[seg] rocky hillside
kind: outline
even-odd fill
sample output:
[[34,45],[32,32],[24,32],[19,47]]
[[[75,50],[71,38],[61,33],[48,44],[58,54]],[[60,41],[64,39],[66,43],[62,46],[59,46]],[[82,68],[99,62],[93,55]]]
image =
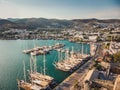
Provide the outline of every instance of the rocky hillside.
[[57,28],[61,29],[66,28],[72,28],[82,30],[91,30],[97,28],[105,28],[109,26],[114,27],[120,27],[120,19],[112,19],[106,20],[90,19],[82,19],[66,20],[53,19],[37,18],[30,18],[18,19],[14,19],[10,18],[8,19],[0,19],[0,30],[5,30],[11,28],[20,28],[18,29],[24,28],[29,30],[30,29],[35,30],[33,29],[42,28]]

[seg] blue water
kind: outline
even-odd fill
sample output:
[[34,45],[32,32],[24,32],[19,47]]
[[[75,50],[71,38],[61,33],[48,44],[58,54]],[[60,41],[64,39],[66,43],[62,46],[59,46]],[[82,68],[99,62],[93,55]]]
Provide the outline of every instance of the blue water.
[[[23,79],[23,61],[25,62],[26,68],[26,73],[30,68],[29,61],[30,57],[31,56],[23,53],[22,54],[22,50],[25,49],[29,49],[34,47],[35,46],[39,46],[48,45],[46,46],[52,45],[59,42],[60,43],[62,43],[66,45],[64,48],[69,48],[74,47],[74,50],[78,52],[82,51],[81,50],[81,46],[82,44],[71,43],[71,42],[64,40],[60,41],[54,40],[0,40],[0,90],[18,90],[17,86],[17,82],[16,79]],[[54,67],[52,63],[57,60],[58,60],[57,56],[57,52],[55,51],[51,51],[49,55],[46,55],[46,74],[52,76],[58,82],[59,82],[63,81],[66,77],[70,75],[70,73],[63,72],[58,70]],[[43,69],[43,56],[37,56],[37,68],[38,72],[43,72],[42,67]],[[84,53],[89,53],[89,46],[88,44],[84,44]]]

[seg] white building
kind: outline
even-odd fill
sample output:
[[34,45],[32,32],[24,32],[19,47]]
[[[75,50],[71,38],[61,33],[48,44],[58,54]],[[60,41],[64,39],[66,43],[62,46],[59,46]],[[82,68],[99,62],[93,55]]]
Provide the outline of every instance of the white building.
[[74,38],[78,38],[83,39],[84,38],[83,35],[76,34],[74,37]]
[[92,41],[96,41],[98,36],[94,36],[96,35],[92,36],[88,36],[89,40]]

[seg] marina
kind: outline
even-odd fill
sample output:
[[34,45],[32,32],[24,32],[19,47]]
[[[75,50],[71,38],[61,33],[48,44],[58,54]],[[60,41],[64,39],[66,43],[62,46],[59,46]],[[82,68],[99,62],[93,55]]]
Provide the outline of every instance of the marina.
[[93,0],[93,3],[89,0],[0,0],[0,62],[0,90],[120,90],[120,0]]
[[[3,52],[0,52],[1,62],[0,60],[1,64],[2,62],[0,70],[1,72],[4,71],[3,73],[0,73],[0,79],[2,82],[0,84],[0,89],[5,90],[18,90],[17,81],[16,79],[19,79],[19,83],[20,85],[24,85],[27,87],[34,88],[39,86],[40,89],[41,87],[42,86],[35,84],[31,84],[31,81],[29,77],[30,72],[30,55],[28,54],[23,54],[21,51],[27,48],[31,48],[34,47],[33,42],[33,40],[14,40],[10,41],[0,41],[0,50]],[[54,61],[58,60],[57,56],[56,58],[58,52],[55,50],[54,50],[50,52],[52,53],[46,55],[46,74],[47,75],[54,78],[55,82],[56,80],[58,84],[59,83],[64,80],[64,79],[70,75],[70,73],[59,71],[61,70],[56,69],[53,65]],[[56,43],[60,43],[65,44],[64,50],[65,48],[65,51],[68,47],[71,51],[71,47],[78,47],[76,48],[78,49],[74,48],[74,51],[77,51],[79,48],[79,52],[80,50],[81,44],[72,43],[68,41],[64,40],[59,41],[51,40],[47,40],[48,44],[48,46],[51,46],[55,44]],[[40,56],[36,56],[37,72],[37,75],[39,72],[39,75],[42,74],[41,77],[44,73],[43,72],[43,56],[45,55],[38,55]],[[38,46],[42,46],[46,45],[46,40],[36,40]],[[26,82],[24,78],[23,66],[23,61],[25,62],[26,72]],[[84,50],[87,46],[88,53],[89,55],[89,49],[90,51],[89,45],[85,44],[84,45]],[[41,83],[36,80],[35,79],[34,83]],[[36,73],[34,72],[31,74]],[[7,48],[7,49],[5,48],[6,46]],[[29,69],[29,72],[26,71],[28,71]],[[84,51],[86,51],[85,49]],[[7,52],[7,56],[6,54]],[[9,74],[9,78],[8,76]],[[26,86],[27,84],[28,86]]]
[[[56,85],[55,80],[54,82],[54,78],[50,77],[51,76],[46,75],[46,71],[45,60],[45,55],[44,53],[43,66],[43,74],[38,72],[37,72],[36,57],[37,56],[32,56],[31,54],[30,62],[30,66],[29,77],[30,81],[29,79],[30,83],[26,83],[26,76],[25,65],[23,62],[24,66],[24,75],[25,81],[22,80],[18,81],[18,87],[23,88],[25,90],[30,90],[28,89],[33,90],[47,90],[45,89],[49,90],[53,89]],[[33,88],[33,86],[37,89],[31,89],[32,86]],[[28,88],[29,89],[26,88],[27,86]]]

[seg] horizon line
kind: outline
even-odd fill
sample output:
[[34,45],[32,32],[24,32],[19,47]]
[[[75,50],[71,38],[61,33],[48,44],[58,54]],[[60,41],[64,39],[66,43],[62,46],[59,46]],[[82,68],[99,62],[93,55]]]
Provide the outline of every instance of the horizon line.
[[39,18],[43,19],[41,18],[46,19],[51,19],[64,20],[77,20],[77,19],[81,20],[86,19],[91,19],[102,20],[106,20],[115,19],[113,20],[118,19],[120,19],[120,18],[74,18],[70,19],[64,18],[51,18],[39,17],[10,17],[6,18],[0,18],[1,19],[8,19],[6,20],[11,19],[41,19]]

